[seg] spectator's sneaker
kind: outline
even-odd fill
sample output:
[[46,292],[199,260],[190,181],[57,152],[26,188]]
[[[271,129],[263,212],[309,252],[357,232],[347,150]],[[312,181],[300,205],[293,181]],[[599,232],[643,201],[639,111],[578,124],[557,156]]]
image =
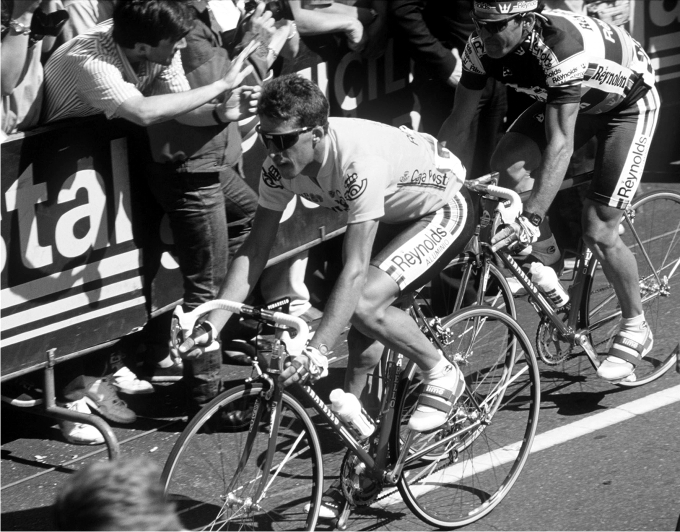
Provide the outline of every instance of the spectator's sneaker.
[[42,396],[44,391],[28,379],[21,377],[3,384],[2,383],[0,395],[2,401],[19,407],[31,407],[43,404]]
[[[323,494],[318,518],[325,519],[337,519],[345,499],[339,480],[336,480]],[[304,507],[304,511],[309,513],[311,506],[308,502]]]
[[[101,433],[92,425],[70,421],[61,420],[59,423],[61,431],[65,439],[72,443],[82,445],[96,445],[103,444],[105,440]],[[73,411],[85,414],[92,414],[84,398],[77,401],[67,403],[59,405]]]
[[147,394],[154,393],[153,385],[147,381],[138,379],[136,375],[126,366],[123,366],[111,375],[111,382],[115,388],[124,393],[131,394]]
[[463,375],[459,368],[450,362],[444,371],[444,375],[423,383],[423,390],[420,394],[416,408],[409,421],[408,428],[420,432],[426,432],[434,430],[444,424],[456,406],[456,403],[465,389],[465,383]]
[[126,403],[118,397],[116,391],[107,378],[95,380],[87,389],[84,400],[90,408],[108,420],[118,423],[125,424],[129,424],[136,421],[136,414],[128,408]]
[[636,367],[642,358],[646,356],[652,349],[653,345],[653,336],[646,322],[644,322],[640,325],[633,328],[625,327],[616,335],[608,353],[608,356],[599,367],[597,373],[599,377],[609,381],[618,381],[630,377],[634,372]]

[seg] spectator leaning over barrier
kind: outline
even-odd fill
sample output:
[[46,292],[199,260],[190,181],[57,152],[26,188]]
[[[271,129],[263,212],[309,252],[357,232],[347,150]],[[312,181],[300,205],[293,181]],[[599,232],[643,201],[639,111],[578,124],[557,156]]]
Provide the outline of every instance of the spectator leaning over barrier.
[[105,113],[108,118],[123,118],[139,125],[146,126],[176,118],[181,122],[196,125],[215,124],[215,114],[225,119],[226,105],[205,104],[228,91],[240,94],[239,84],[252,70],[251,65],[243,67],[245,59],[257,48],[257,42],[243,51],[222,78],[206,86],[191,89],[182,69],[179,50],[186,46],[185,37],[194,25],[194,15],[188,3],[177,0],[128,0],[116,4],[112,20],[105,22],[67,42],[54,53],[45,66],[45,103],[43,107],[43,118],[45,122]]

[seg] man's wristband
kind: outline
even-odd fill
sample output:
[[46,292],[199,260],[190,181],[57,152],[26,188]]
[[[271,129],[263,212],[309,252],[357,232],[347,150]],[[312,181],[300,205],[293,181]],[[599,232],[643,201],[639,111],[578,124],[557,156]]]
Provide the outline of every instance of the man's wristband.
[[217,110],[219,104],[217,104],[213,107],[212,114],[212,115],[216,123],[220,125],[224,125],[228,123],[228,122],[221,120],[221,119]]

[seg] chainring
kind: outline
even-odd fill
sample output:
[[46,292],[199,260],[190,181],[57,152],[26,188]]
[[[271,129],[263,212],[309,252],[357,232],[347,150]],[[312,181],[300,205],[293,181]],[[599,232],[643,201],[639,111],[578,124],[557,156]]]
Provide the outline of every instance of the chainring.
[[[536,344],[538,353],[541,360],[548,365],[555,366],[565,361],[573,354],[574,346],[573,342],[563,337],[549,318],[543,317],[538,327],[536,337]],[[569,304],[556,312],[564,323],[569,315]]]
[[343,458],[340,477],[343,494],[348,502],[354,507],[371,505],[376,499],[383,487],[383,483],[377,481],[358,471],[363,469],[360,459],[352,452],[348,450]]

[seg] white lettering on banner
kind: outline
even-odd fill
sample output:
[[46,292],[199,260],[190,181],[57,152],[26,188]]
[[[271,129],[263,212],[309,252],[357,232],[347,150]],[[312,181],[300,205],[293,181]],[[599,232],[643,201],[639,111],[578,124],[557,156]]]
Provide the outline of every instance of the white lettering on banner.
[[[78,193],[82,190],[86,191],[88,202],[74,207],[59,217],[56,224],[55,233],[55,243],[58,251],[63,257],[72,258],[85,254],[89,249],[100,249],[108,245],[108,226],[106,212],[107,200],[104,181],[100,174],[93,169],[92,161],[90,157],[78,160],[76,173],[70,176],[64,183],[58,194],[58,205],[76,201]],[[85,225],[89,227],[83,236],[78,235],[83,231],[76,229],[77,225],[81,228]],[[82,220],[87,220],[88,224],[78,223]]]
[[[345,90],[345,81],[349,78],[348,73],[353,63],[358,63],[353,67],[361,69],[362,75],[368,71],[368,100],[378,99],[377,80],[381,78],[377,74],[377,62],[373,61],[365,62],[359,53],[351,52],[342,57],[336,69],[333,84],[336,99],[342,110],[350,115],[354,115],[359,105],[364,102],[364,94],[362,89],[355,92],[354,84],[350,84],[349,92]],[[395,70],[394,41],[389,39],[383,59],[384,71],[384,83],[385,95],[406,88],[407,79],[395,79]],[[322,81],[320,75],[318,85],[322,87]],[[369,73],[373,70],[376,70],[375,75]]]
[[[42,223],[54,225],[54,236],[51,242],[39,242],[38,219],[35,206],[49,200],[46,183],[33,183],[33,164],[29,165],[4,194],[8,212],[17,211],[17,222],[22,264],[29,269],[44,268],[54,263],[54,247],[62,257],[71,259],[83,255],[90,249],[100,249],[111,245],[110,237],[117,244],[132,240],[132,223],[127,214],[130,210],[128,162],[124,139],[117,139],[111,142],[112,174],[115,194],[113,200],[107,200],[106,190],[102,176],[94,170],[91,158],[79,159],[76,173],[68,177],[57,194],[57,204],[67,204],[81,198],[84,191],[87,201],[64,212],[56,221],[49,217],[41,218]],[[115,216],[115,228],[113,236],[109,234],[107,216],[108,209],[113,209]],[[4,239],[2,245],[6,247]]]
[[20,244],[21,258],[24,265],[29,268],[41,268],[53,263],[52,246],[41,246],[38,240],[38,232],[35,205],[42,203],[47,200],[47,188],[46,183],[33,184],[33,164],[29,165],[9,188],[5,195],[5,199],[8,212],[18,210],[17,216]]

